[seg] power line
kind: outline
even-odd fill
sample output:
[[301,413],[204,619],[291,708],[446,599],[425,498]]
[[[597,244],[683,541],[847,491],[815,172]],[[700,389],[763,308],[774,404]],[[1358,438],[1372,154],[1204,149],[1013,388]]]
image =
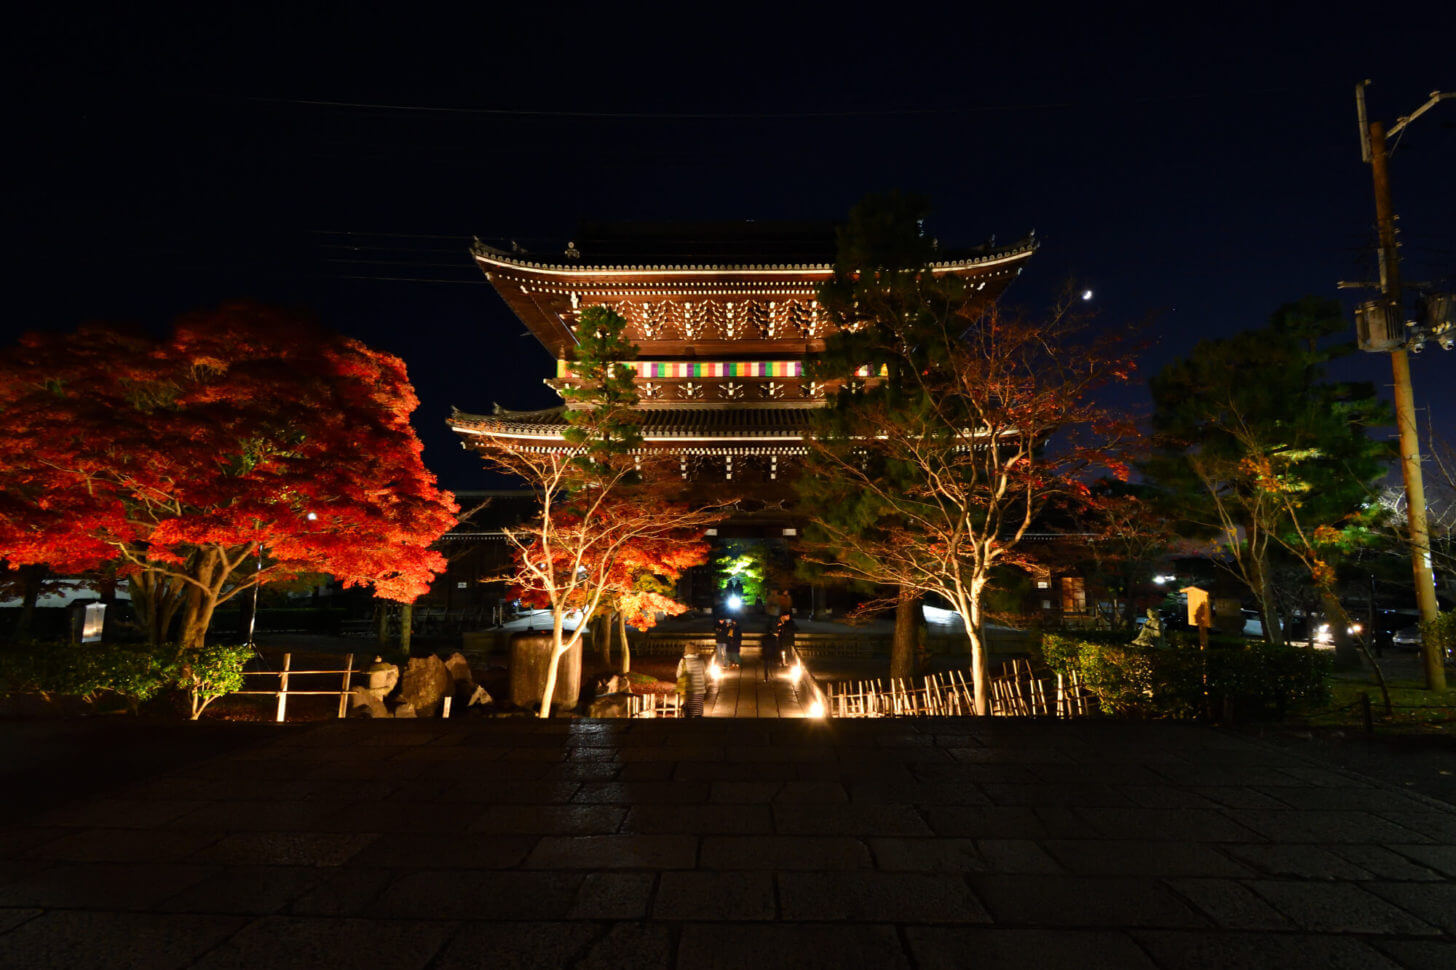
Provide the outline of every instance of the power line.
[[917,116],[998,112],[1061,110],[1084,106],[1106,107],[1110,105],[1157,104],[1185,101],[1208,100],[1233,96],[1258,97],[1299,92],[1307,89],[1286,87],[1239,92],[1215,91],[1124,98],[1119,100],[1030,102],[929,107],[868,108],[826,111],[750,112],[693,112],[599,111],[474,107],[382,103],[250,96],[243,100],[257,103],[425,114],[476,116],[573,119],[656,120],[790,120],[794,119]]

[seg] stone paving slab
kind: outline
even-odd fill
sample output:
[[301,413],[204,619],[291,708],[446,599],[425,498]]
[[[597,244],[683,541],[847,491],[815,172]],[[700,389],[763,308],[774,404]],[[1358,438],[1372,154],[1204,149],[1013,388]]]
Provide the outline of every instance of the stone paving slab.
[[536,966],[807,967],[1450,967],[1456,963],[1456,808],[1242,736],[1180,725],[953,720],[749,721],[720,719],[619,722],[499,720],[334,723],[267,734],[211,759],[67,804],[45,803],[0,832],[0,966],[256,967],[383,965],[394,967]]

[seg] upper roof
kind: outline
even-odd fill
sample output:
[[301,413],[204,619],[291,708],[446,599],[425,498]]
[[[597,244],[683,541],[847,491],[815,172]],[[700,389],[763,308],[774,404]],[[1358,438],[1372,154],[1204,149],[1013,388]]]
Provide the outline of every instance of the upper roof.
[[[835,226],[831,223],[749,221],[708,223],[587,223],[560,253],[539,253],[489,245],[477,239],[471,251],[483,268],[493,266],[580,278],[621,274],[684,274],[799,271],[827,277],[836,256]],[[943,251],[943,258],[931,263],[935,270],[964,269],[1030,253],[1037,246],[1034,233],[1011,245],[998,247],[991,241],[981,246]]]

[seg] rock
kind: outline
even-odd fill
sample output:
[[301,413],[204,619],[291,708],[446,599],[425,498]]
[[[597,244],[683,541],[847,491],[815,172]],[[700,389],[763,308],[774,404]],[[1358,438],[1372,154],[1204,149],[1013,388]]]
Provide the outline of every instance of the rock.
[[400,679],[399,692],[399,702],[410,704],[418,716],[425,717],[438,716],[445,696],[452,694],[456,682],[444,662],[437,657],[431,655],[410,659]]
[[443,662],[449,671],[454,682],[456,691],[460,692],[462,684],[474,686],[473,674],[468,661],[460,652],[455,652]]
[[377,688],[372,688],[360,685],[356,685],[350,692],[350,716],[358,717],[387,718],[391,716],[383,701],[376,693]]
[[486,705],[494,703],[492,697],[481,687],[476,685],[467,700],[465,706]]
[[407,702],[403,702],[396,705],[393,715],[396,718],[417,718],[417,713],[416,708],[411,704]]
[[625,718],[629,716],[629,699],[631,695],[626,693],[613,693],[603,695],[592,701],[587,710],[587,716],[594,718]]
[[625,679],[614,674],[601,674],[593,679],[593,697],[599,697],[620,692],[624,690],[626,685]]

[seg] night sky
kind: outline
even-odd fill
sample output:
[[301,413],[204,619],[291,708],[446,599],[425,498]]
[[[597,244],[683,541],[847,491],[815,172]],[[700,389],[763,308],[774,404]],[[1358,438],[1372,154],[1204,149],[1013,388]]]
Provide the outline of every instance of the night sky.
[[[24,329],[68,330],[91,318],[138,321],[159,327],[177,312],[240,296],[310,307],[334,328],[404,357],[424,404],[415,416],[430,465],[452,489],[489,484],[443,423],[450,409],[549,406],[550,360],[475,270],[467,251],[472,236],[558,256],[581,220],[837,220],[866,192],[900,187],[932,198],[931,232],[948,245],[1014,241],[1033,228],[1044,245],[1007,299],[1044,306],[1070,277],[1093,289],[1101,318],[1117,324],[1151,317],[1158,343],[1143,359],[1149,374],[1203,337],[1261,325],[1278,304],[1376,274],[1369,168],[1360,162],[1352,86],[1368,76],[1371,116],[1392,123],[1437,89],[1456,90],[1450,50],[1456,19],[1449,4],[1243,9],[1224,4],[1198,15],[1171,4],[1113,16],[1086,6],[1070,19],[1024,4],[957,6],[942,15],[915,4],[794,12],[786,5],[678,5],[662,17],[607,3],[588,13],[537,3],[529,14],[482,4],[474,17],[339,4],[246,4],[234,13],[200,7],[190,18],[146,18],[120,5],[37,14],[12,25],[10,143],[11,282],[21,300],[6,316],[6,344]],[[1445,102],[1412,124],[1391,162],[1407,279],[1456,282],[1456,103]],[[1456,355],[1432,348],[1414,362],[1417,401],[1448,429],[1456,426]],[[1388,384],[1388,357],[1362,354],[1343,373]]]

